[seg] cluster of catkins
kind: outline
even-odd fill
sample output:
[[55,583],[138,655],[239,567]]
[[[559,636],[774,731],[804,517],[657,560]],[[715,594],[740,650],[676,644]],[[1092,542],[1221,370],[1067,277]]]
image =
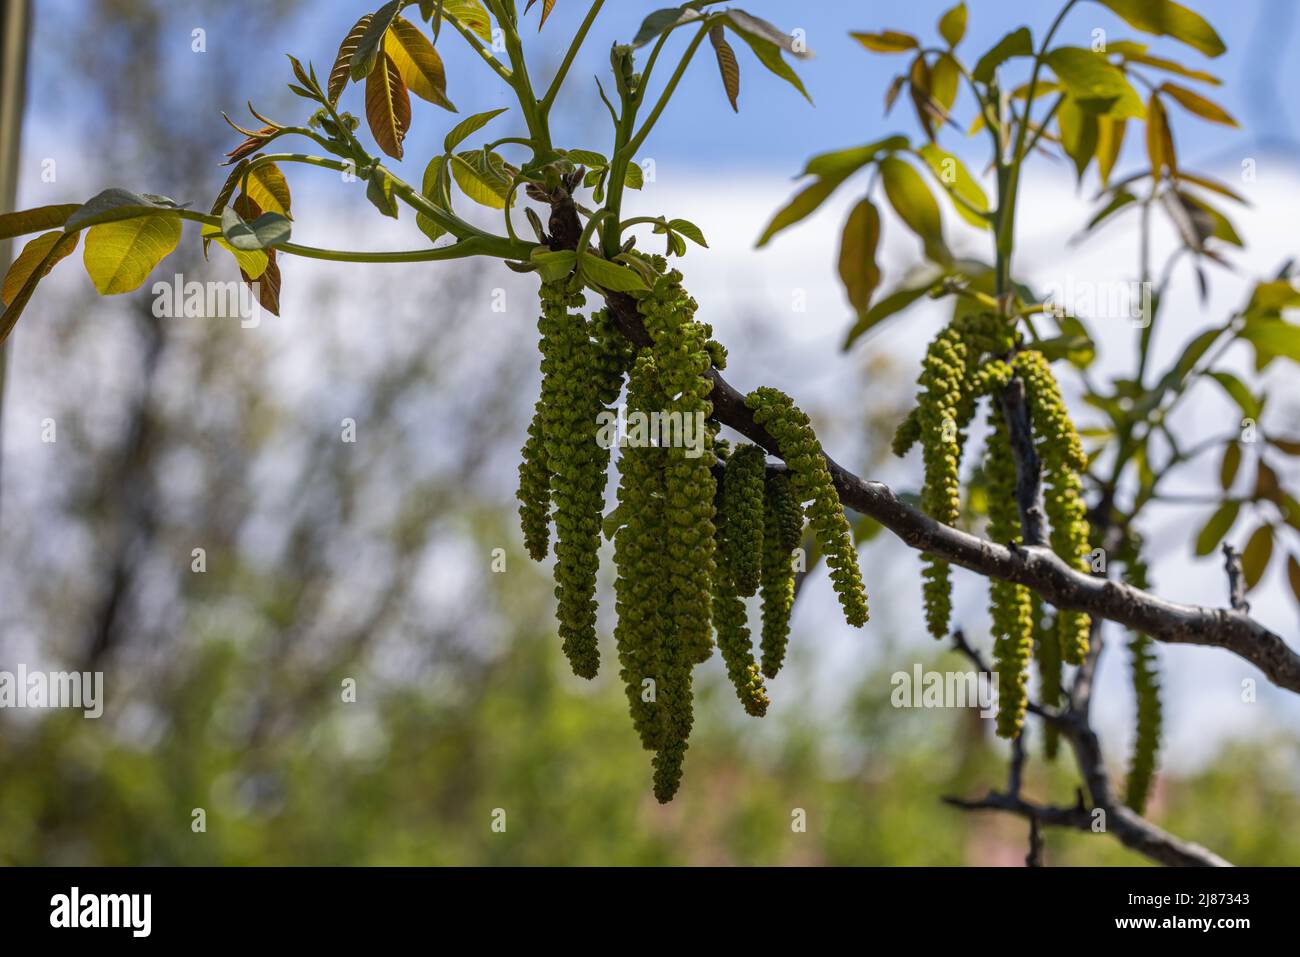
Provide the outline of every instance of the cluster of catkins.
[[[759,388],[745,399],[756,421],[775,438],[786,468],[769,467],[761,447],[722,441],[712,414],[710,369],[725,366],[725,351],[695,317],[696,305],[661,256],[651,259],[657,281],[637,297],[638,311],[651,344],[637,349],[615,328],[607,310],[584,318],[582,282],[576,275],[542,283],[540,327],[542,385],[519,468],[519,511],[526,548],[535,560],[546,558],[553,522],[557,616],[564,651],[576,675],[594,677],[599,667],[595,594],[609,449],[597,441],[599,415],[616,402],[626,381],[626,416],[657,415],[660,422],[704,423],[702,444],[627,442],[620,455],[614,547],[617,622],[613,634],[632,719],[644,747],[653,752],[654,795],[664,803],[677,791],[693,718],[693,668],[711,657],[715,639],[741,704],[750,715],[763,716],[769,704],[764,678],[775,678],[785,656],[795,592],[795,555],[803,536],[805,512],[849,623],[859,627],[867,620],[867,606],[850,529],[809,419],[776,389]],[[759,594],[762,608],[761,657],[756,662],[744,599]]]
[[[1017,376],[1023,382],[1036,448],[1044,473],[1044,509],[1050,525],[1050,545],[1077,570],[1088,571],[1089,533],[1079,473],[1087,466],[1084,453],[1046,358],[1039,351],[1019,347],[1011,323],[987,313],[959,315],[930,343],[920,376],[917,406],[901,424],[892,448],[901,457],[917,442],[922,446],[925,474],[920,503],[925,513],[945,524],[954,525],[961,514],[960,471],[967,430],[981,398],[989,398],[989,434],[983,464],[988,496],[988,535],[998,542],[1016,543],[1023,533],[1016,495],[1016,463],[999,396]],[[990,610],[993,627],[995,668],[999,677],[998,735],[1010,738],[1019,734],[1027,703],[1027,677],[1030,660],[1036,658],[1045,695],[1053,700],[1060,698],[1060,663],[1080,664],[1088,651],[1089,616],[1075,611],[1057,610],[1050,633],[1044,633],[1042,607],[1024,586],[996,580],[990,582]],[[951,570],[947,561],[924,554],[924,603],[928,629],[937,638],[947,637],[952,609]],[[1055,738],[1048,740],[1049,753],[1056,752]]]

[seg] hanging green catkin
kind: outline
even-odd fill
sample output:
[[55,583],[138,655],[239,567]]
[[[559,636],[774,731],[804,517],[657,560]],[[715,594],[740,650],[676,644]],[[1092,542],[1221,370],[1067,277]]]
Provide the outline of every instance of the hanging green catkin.
[[[1013,739],[1020,731],[1026,710],[1028,669],[1032,652],[1033,617],[1030,591],[1023,586],[1000,580],[990,580],[990,610],[993,624],[995,669],[998,676],[999,701],[996,722],[998,736]],[[1007,427],[999,405],[994,402],[989,411],[990,434],[986,448],[984,469],[988,484],[988,534],[995,542],[1011,543],[1020,537],[1020,521],[1015,491],[1016,473]]]
[[[1034,627],[1033,638],[1034,655],[1039,679],[1039,697],[1043,705],[1055,708],[1061,706],[1063,686],[1062,667],[1059,642],[1056,637],[1054,621],[1045,621],[1045,607],[1038,595],[1033,595],[1031,600]],[[1059,753],[1060,730],[1053,724],[1047,721],[1044,725],[1044,758],[1053,761]]]
[[724,512],[722,518],[726,533],[724,554],[737,594],[750,597],[757,591],[761,573],[764,527],[764,503],[766,464],[765,452],[756,445],[740,444],[730,457],[724,472]]
[[519,515],[526,550],[532,559],[542,562],[549,550],[550,498],[551,473],[546,464],[542,422],[544,414],[539,400],[528,428],[528,435],[521,452],[518,489],[516,496],[519,501]]
[[777,441],[789,470],[791,487],[798,502],[812,501],[808,511],[809,520],[830,571],[832,581],[848,623],[859,628],[868,620],[867,599],[858,567],[856,549],[850,527],[839,499],[820,444],[812,430],[807,416],[795,406],[790,398],[776,389],[762,387],[746,396],[746,405],[753,411],[755,422],[764,427]]
[[[712,363],[705,328],[694,320],[696,304],[681,287],[681,274],[676,269],[659,276],[650,291],[638,300],[638,308],[652,343],[651,349],[662,391],[667,400],[662,409],[670,426],[680,429],[680,441],[669,439],[665,480],[667,536],[663,546],[668,556],[668,580],[664,583],[670,591],[664,610],[683,644],[697,662],[708,659],[713,646],[710,616],[715,560],[714,497],[712,436],[705,422],[712,414],[712,380],[706,377]],[[663,260],[657,256],[655,265],[662,268]]]
[[[1143,812],[1152,787],[1157,762],[1162,726],[1162,703],[1160,694],[1159,665],[1154,643],[1147,635],[1131,631],[1128,643],[1131,676],[1136,702],[1136,721],[1134,742],[1126,785],[1126,804],[1139,813]],[[1125,579],[1128,584],[1145,591],[1149,588],[1146,566],[1139,557],[1137,544],[1129,544],[1124,557],[1126,565]]]
[[[1051,527],[1050,542],[1054,551],[1075,570],[1089,572],[1089,529],[1080,473],[1087,467],[1087,459],[1048,362],[1037,350],[1025,350],[1014,356],[1013,366],[1025,382],[1027,399],[1045,479],[1044,508]],[[1087,614],[1076,611],[1060,610],[1055,618],[1062,659],[1072,665],[1080,664],[1087,655],[1091,622]]]
[[543,285],[541,318],[543,387],[541,424],[546,467],[550,470],[556,532],[555,565],[557,616],[563,649],[576,675],[593,678],[599,666],[596,626],[595,586],[609,451],[597,441],[597,416],[604,408],[599,346],[590,339],[590,326],[577,310],[583,307],[582,282],[576,275]]
[[[722,519],[717,525],[717,539],[716,552],[719,558],[715,572],[712,602],[712,618],[728,676],[745,711],[756,717],[765,715],[769,702],[759,668],[754,658],[745,604],[735,584],[735,572],[729,540],[734,524],[731,520],[732,508],[726,500],[738,489],[726,476],[718,485],[718,512]],[[759,517],[761,522],[763,512],[762,497],[762,473],[760,473]],[[735,456],[730,456],[726,466],[728,472],[734,467]]]
[[803,521],[802,507],[791,488],[789,474],[782,472],[768,476],[765,483],[763,551],[761,568],[760,591],[762,605],[761,656],[763,674],[770,678],[776,677],[784,660],[789,636],[789,623],[795,595],[795,574],[792,561],[792,552],[800,543]]
[[[668,528],[666,482],[668,449],[646,444],[628,444],[620,458],[619,510],[626,520],[615,536],[617,622],[614,634],[632,720],[645,748],[658,751],[673,747],[686,739],[692,723],[692,661],[685,651],[669,611],[669,557],[664,547]],[[628,378],[627,403],[629,415],[661,409],[665,399],[649,349],[641,351]]]

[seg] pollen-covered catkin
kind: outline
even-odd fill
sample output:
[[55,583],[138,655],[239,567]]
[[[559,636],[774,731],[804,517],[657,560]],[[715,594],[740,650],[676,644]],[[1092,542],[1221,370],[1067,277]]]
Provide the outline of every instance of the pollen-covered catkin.
[[829,568],[832,581],[846,619],[851,626],[860,627],[868,620],[867,600],[857,562],[856,546],[820,445],[805,414],[795,406],[790,398],[776,389],[762,387],[747,395],[746,405],[753,411],[755,422],[766,428],[777,441],[789,470],[791,484],[796,500],[802,503],[811,500],[808,512],[810,523]]
[[730,457],[725,469],[722,522],[725,526],[725,557],[737,594],[751,597],[758,588],[761,571],[764,528],[764,504],[766,461],[764,451],[756,445],[740,444]]
[[[1162,703],[1160,694],[1159,665],[1154,643],[1147,635],[1131,631],[1128,644],[1132,682],[1136,701],[1136,727],[1126,786],[1125,803],[1139,813],[1143,813],[1152,785],[1156,768],[1162,727]],[[1127,547],[1125,581],[1143,591],[1149,588],[1146,567],[1138,555],[1138,546],[1134,544]]]
[[516,496],[519,501],[519,515],[526,551],[536,561],[542,561],[549,550],[550,496],[551,473],[546,464],[542,422],[544,415],[540,400],[528,428],[528,435],[521,452],[518,489]]
[[[754,657],[745,604],[734,583],[735,573],[729,541],[733,525],[727,499],[737,489],[725,479],[718,483],[719,513],[724,518],[717,526],[717,565],[714,578],[712,617],[719,646],[729,678],[744,709],[753,716],[765,715],[769,703],[761,673]],[[763,518],[762,476],[760,472],[759,521]],[[727,463],[727,471],[734,467],[735,455]]]
[[712,381],[705,376],[711,366],[705,329],[694,320],[696,305],[681,286],[681,274],[675,270],[659,275],[650,292],[638,299],[638,309],[652,341],[651,351],[664,398],[665,421],[679,429],[678,439],[668,443],[665,479],[667,538],[663,546],[668,556],[668,579],[665,584],[671,591],[663,609],[685,647],[690,649],[694,661],[707,660],[713,645],[710,619],[715,537],[714,520],[715,479],[712,474],[712,436],[705,423],[712,414]]
[[766,478],[764,505],[764,531],[760,591],[762,606],[762,625],[760,642],[762,671],[768,678],[776,678],[784,659],[789,639],[789,623],[795,595],[795,574],[792,561],[792,551],[799,545],[803,522],[802,507],[791,488],[788,473],[774,473]]
[[[686,654],[669,613],[669,556],[664,547],[668,524],[667,480],[668,449],[646,444],[630,444],[621,452],[618,503],[625,520],[615,537],[617,623],[614,632],[627,697],[634,725],[646,749],[660,751],[684,742],[692,723],[692,660]],[[629,415],[662,408],[664,397],[650,350],[642,350],[628,378],[627,404]]]
[[541,317],[543,386],[541,400],[542,443],[554,501],[557,617],[563,649],[576,675],[593,678],[599,668],[595,592],[601,524],[609,451],[597,442],[597,416],[604,408],[600,383],[600,348],[591,340],[589,324],[578,311],[583,305],[582,282],[576,275],[542,285],[542,313]]
[[[1020,732],[1026,708],[1028,671],[1032,650],[1033,616],[1030,592],[1023,586],[1000,580],[990,580],[990,610],[993,624],[995,669],[997,673],[999,698],[996,722],[998,736],[1012,739]],[[990,435],[986,448],[984,469],[988,484],[988,535],[995,541],[1008,543],[1020,538],[1020,523],[1015,491],[1016,480],[1015,465],[1005,421],[999,406],[995,402],[989,410]]]
[[[1041,704],[1053,708],[1059,707],[1062,699],[1063,681],[1059,642],[1056,637],[1054,620],[1045,620],[1045,607],[1040,598],[1035,594],[1031,599],[1034,626],[1033,637],[1033,646],[1039,681],[1039,696]],[[1046,722],[1043,729],[1044,737],[1043,753],[1046,760],[1054,760],[1058,754],[1060,736],[1058,728],[1050,722]]]
[[[1053,550],[1077,571],[1089,572],[1089,529],[1080,473],[1088,466],[1079,436],[1072,423],[1047,359],[1037,350],[1025,350],[1014,356],[1013,366],[1025,382],[1027,399],[1045,479],[1044,508],[1051,527],[1050,540]],[[1091,622],[1088,615],[1079,611],[1060,610],[1055,618],[1062,659],[1072,665],[1080,664],[1087,655]]]

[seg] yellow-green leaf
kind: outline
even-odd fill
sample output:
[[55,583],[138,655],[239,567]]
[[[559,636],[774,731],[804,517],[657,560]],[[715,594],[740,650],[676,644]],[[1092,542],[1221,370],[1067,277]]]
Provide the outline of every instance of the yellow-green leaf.
[[1210,57],[1217,57],[1227,49],[1220,37],[1207,21],[1191,10],[1171,0],[1098,0],[1134,28],[1153,35],[1169,36],[1190,46]]
[[861,316],[869,307],[872,294],[879,284],[881,275],[875,258],[880,235],[880,222],[878,209],[865,197],[851,212],[844,226],[838,264],[839,274],[845,286],[850,302]]
[[496,209],[503,209],[509,191],[510,181],[503,159],[497,154],[491,153],[485,161],[482,150],[473,150],[452,155],[451,160],[451,172],[456,183],[469,198],[483,205]]
[[93,226],[87,231],[84,252],[84,264],[100,295],[121,294],[138,288],[157,264],[175,249],[181,236],[181,221],[175,215],[147,215]]
[[1081,109],[1117,117],[1141,118],[1144,114],[1140,98],[1122,71],[1108,60],[1104,54],[1080,47],[1059,47],[1046,54],[1045,61]]
[[385,37],[385,52],[392,58],[404,83],[411,92],[425,100],[455,113],[455,108],[446,95],[446,77],[443,61],[433,45],[416,25],[398,15]]
[[988,211],[988,200],[983,190],[959,158],[932,143],[926,143],[918,151],[934,175],[949,193],[955,210],[965,221],[978,228],[989,229],[989,221],[979,214]]
[[1191,113],[1209,121],[1236,128],[1238,123],[1227,111],[1217,104],[1191,90],[1173,83],[1166,82],[1161,84],[1160,90],[1168,95]]
[[337,103],[350,77],[352,59],[363,36],[367,33],[373,14],[367,13],[358,20],[341,43],[327,83],[327,98],[332,105]]
[[1220,481],[1222,490],[1226,492],[1230,489],[1234,482],[1240,466],[1242,457],[1240,446],[1237,442],[1230,442],[1225,447],[1220,469]]
[[489,15],[480,0],[444,0],[442,9],[443,15],[453,17],[487,43],[492,43],[492,30]]
[[1167,167],[1171,173],[1177,174],[1176,150],[1164,108],[1157,94],[1153,91],[1148,102],[1146,132],[1148,154],[1153,175],[1158,177],[1163,169]]
[[955,47],[965,35],[968,16],[966,5],[964,0],[943,14],[938,25],[939,33],[950,47]]
[[908,163],[893,155],[880,160],[879,167],[884,188],[891,205],[907,226],[922,239],[928,257],[936,262],[946,263],[952,259],[943,238],[942,221],[938,205],[919,173]]
[[6,339],[14,327],[39,283],[54,265],[74,249],[78,241],[79,233],[75,232],[70,233],[64,232],[46,253],[41,263],[32,271],[8,304],[0,318],[0,344]]
[[255,279],[262,275],[267,267],[272,250],[251,249],[247,250],[238,249],[232,246],[225,240],[219,227],[211,226],[205,226],[202,231],[202,236],[206,242],[215,242],[234,257],[243,273],[250,279]]
[[775,235],[782,230],[802,220],[816,210],[843,180],[843,176],[836,178],[826,178],[818,179],[801,191],[784,207],[775,215],[758,240],[757,246],[762,247]]
[[1274,538],[1272,526],[1266,524],[1258,527],[1252,535],[1242,553],[1242,569],[1247,591],[1252,590],[1261,580],[1272,555]]
[[849,34],[865,48],[874,52],[891,53],[905,52],[919,47],[919,42],[914,36],[898,31],[886,30],[879,33],[855,32]]
[[1100,178],[1103,186],[1108,186],[1110,177],[1122,148],[1128,121],[1107,116],[1097,117],[1098,131],[1096,150]]
[[1062,146],[1074,164],[1078,181],[1082,179],[1097,150],[1099,139],[1098,115],[1080,108],[1073,96],[1067,96],[1058,109],[1057,120]]
[[1005,36],[979,59],[972,73],[972,78],[979,83],[990,83],[998,67],[1012,57],[1029,56],[1033,54],[1033,44],[1031,32],[1024,26]]
[[69,217],[80,208],[80,204],[59,204],[33,208],[0,215],[0,241],[42,230],[62,227]]
[[7,305],[13,303],[29,280],[40,269],[37,281],[49,272],[57,262],[71,253],[77,243],[59,245],[60,236],[65,235],[61,230],[45,233],[29,241],[14,260],[5,274],[0,292],[0,299]]
[[1235,522],[1240,508],[1240,502],[1230,501],[1222,504],[1210,517],[1197,535],[1195,550],[1197,556],[1205,556],[1214,551]]
[[261,163],[252,167],[247,175],[246,190],[249,197],[264,211],[279,213],[286,216],[290,216],[291,197],[288,183],[279,167],[273,163]]

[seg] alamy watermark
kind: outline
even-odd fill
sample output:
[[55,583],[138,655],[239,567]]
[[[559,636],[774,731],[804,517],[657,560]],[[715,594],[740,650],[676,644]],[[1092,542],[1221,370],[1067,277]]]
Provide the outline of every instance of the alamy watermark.
[[66,708],[81,709],[85,718],[99,718],[103,711],[103,672],[29,671],[25,664],[19,664],[15,671],[0,670],[0,709],[10,708],[57,709]]
[[926,671],[920,663],[915,663],[911,672],[899,671],[891,675],[891,705],[896,708],[925,708],[930,709],[978,707],[981,718],[991,718],[996,715],[998,698],[998,677],[994,672]]
[[698,410],[693,413],[628,411],[625,405],[620,404],[615,410],[605,410],[597,415],[597,442],[603,448],[645,448],[649,447],[684,448],[686,458],[697,458],[704,454],[706,429],[704,412]]
[[157,318],[238,318],[242,328],[257,328],[261,323],[260,282],[184,280],[184,276],[178,273],[170,280],[159,280],[150,288],[154,296],[153,315]]
[[1077,280],[1073,275],[1066,275],[1063,282],[1054,281],[1045,285],[1044,310],[1059,315],[1077,316],[1100,321],[1115,320],[1127,321],[1140,329],[1150,325],[1152,313],[1152,283],[1135,281],[1128,282]]

